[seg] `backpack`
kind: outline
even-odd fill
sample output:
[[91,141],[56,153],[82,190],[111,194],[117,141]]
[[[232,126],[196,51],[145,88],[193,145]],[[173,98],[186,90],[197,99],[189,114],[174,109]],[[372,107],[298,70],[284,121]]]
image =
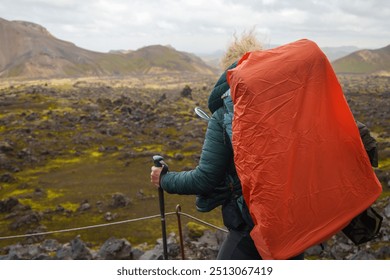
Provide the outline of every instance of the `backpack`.
[[[359,245],[365,243],[374,239],[378,237],[380,229],[382,224],[383,218],[380,214],[376,212],[374,208],[370,207],[354,218],[352,220],[342,231],[355,245]],[[365,149],[369,158],[370,162],[373,167],[378,167],[378,156],[377,141],[371,135],[367,127],[361,122],[357,121],[358,130]]]
[[[355,245],[360,245],[377,238],[382,224],[383,218],[380,214],[376,212],[374,208],[370,207],[355,217],[342,231]],[[377,141],[371,135],[367,127],[362,122],[356,121],[361,138],[372,166],[377,168],[378,164],[378,156]],[[224,125],[226,132],[231,142],[232,139],[232,121],[234,113],[234,106],[230,94],[230,89],[221,97],[223,98],[225,111],[224,118]],[[242,212],[248,211],[241,195],[237,200],[237,202]],[[253,225],[247,218],[247,222],[252,228]],[[244,213],[242,214],[246,215],[249,213]]]
[[[244,199],[254,223],[251,235],[260,254],[265,259],[287,259],[299,254],[309,247],[323,242],[341,230],[357,245],[374,238],[380,228],[380,217],[370,206],[380,195],[382,188],[371,166],[377,162],[376,141],[367,133],[367,129],[363,124],[355,122],[330,63],[316,44],[308,40],[301,40],[267,51],[250,52],[243,56],[236,68],[228,71],[227,78],[230,88],[222,97],[224,102],[225,110],[224,124],[233,146],[235,166],[241,182]],[[369,140],[362,144],[363,135]],[[373,155],[372,160],[366,155]]]

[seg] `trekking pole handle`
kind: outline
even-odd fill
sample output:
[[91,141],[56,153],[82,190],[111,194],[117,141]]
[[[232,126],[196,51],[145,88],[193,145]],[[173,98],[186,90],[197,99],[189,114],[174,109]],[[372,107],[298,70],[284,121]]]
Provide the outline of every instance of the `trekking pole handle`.
[[153,158],[154,165],[157,167],[162,167],[162,171],[160,176],[168,172],[168,165],[164,162],[164,158],[162,156],[158,155],[154,155]]
[[164,158],[162,156],[158,155],[154,155],[153,158],[154,165],[157,167],[163,167],[161,166],[165,165]]

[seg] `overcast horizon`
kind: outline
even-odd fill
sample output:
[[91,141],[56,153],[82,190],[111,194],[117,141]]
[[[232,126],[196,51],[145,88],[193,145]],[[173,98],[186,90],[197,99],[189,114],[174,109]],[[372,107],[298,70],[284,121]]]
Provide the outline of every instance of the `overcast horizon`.
[[238,2],[230,0],[198,0],[194,1],[174,0],[135,0],[131,1],[121,0],[86,0],[82,1],[70,0],[1,0],[0,5],[0,17],[10,21],[15,20],[29,21],[43,26],[56,38],[74,43],[79,47],[98,52],[108,52],[112,50],[135,50],[152,44],[169,45],[180,51],[206,54],[225,49],[232,40],[234,35],[253,29],[259,40],[263,42],[265,47],[284,44],[304,38],[315,41],[320,47],[354,46],[363,49],[376,49],[385,47],[390,44],[390,2],[385,0],[374,0],[370,1],[358,0],[347,1],[333,0],[245,0]]

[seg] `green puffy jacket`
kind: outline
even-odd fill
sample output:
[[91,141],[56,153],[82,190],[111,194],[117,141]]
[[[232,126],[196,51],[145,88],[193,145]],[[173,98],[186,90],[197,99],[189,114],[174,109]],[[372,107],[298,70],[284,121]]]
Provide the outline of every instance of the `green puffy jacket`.
[[234,194],[241,195],[241,186],[234,166],[232,146],[224,128],[223,122],[224,118],[224,110],[221,96],[229,87],[226,81],[226,71],[217,82],[209,98],[209,108],[213,113],[208,125],[199,164],[194,170],[178,172],[169,172],[162,176],[160,183],[162,188],[167,192],[177,194],[197,195],[197,210],[204,212],[209,211],[222,204]]
[[197,207],[200,212],[209,211],[217,206],[222,204],[227,198],[231,197],[233,189],[237,189],[239,182],[236,175],[233,160],[233,153],[230,141],[225,134],[223,123],[223,118],[224,110],[222,106],[214,113],[209,121],[199,163],[195,169],[190,171],[174,172],[169,172],[162,176],[160,183],[162,188],[168,193],[194,195],[198,195],[197,200]]

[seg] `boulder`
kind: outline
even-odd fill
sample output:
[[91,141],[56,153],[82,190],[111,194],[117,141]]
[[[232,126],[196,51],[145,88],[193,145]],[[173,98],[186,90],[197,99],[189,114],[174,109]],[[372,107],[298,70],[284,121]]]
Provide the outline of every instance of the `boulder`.
[[29,212],[22,216],[15,219],[15,220],[12,224],[11,222],[10,228],[11,230],[15,230],[20,228],[24,226],[27,226],[35,224],[39,224],[40,221],[42,217],[41,218],[41,214],[35,211],[29,211]]
[[110,260],[127,260],[132,259],[132,247],[130,243],[125,239],[119,239],[112,237],[111,237],[103,244],[98,252],[97,256],[99,259]]
[[79,237],[76,237],[76,238],[72,240],[68,243],[61,247],[56,253],[56,257],[61,260],[89,260],[93,259],[92,251],[87,246]]
[[11,212],[13,208],[19,204],[19,203],[18,199],[14,198],[15,197],[11,197],[0,201],[0,213],[9,212]]
[[128,197],[121,193],[116,193],[112,195],[112,201],[111,206],[114,208],[124,207],[128,205],[132,201]]

